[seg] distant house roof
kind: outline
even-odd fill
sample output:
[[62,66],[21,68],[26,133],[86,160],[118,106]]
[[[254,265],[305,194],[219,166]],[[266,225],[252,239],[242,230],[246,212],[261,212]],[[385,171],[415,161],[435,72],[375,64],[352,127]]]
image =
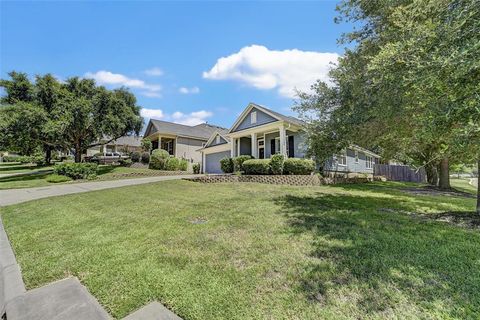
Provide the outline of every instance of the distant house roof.
[[160,120],[150,119],[149,124],[145,133],[145,136],[147,136],[157,132],[179,136],[188,137],[198,138],[208,140],[214,131],[227,132],[228,130],[224,128],[217,126],[205,123],[200,124],[195,126],[191,126],[174,123]]
[[141,146],[141,141],[143,137],[141,136],[123,136],[111,142],[111,144],[120,145],[126,145],[130,146],[139,147]]

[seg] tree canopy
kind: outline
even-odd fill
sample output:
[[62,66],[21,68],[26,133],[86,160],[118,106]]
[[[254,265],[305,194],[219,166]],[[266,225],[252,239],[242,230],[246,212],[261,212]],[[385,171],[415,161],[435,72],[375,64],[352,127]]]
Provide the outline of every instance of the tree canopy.
[[25,154],[30,154],[40,147],[45,153],[48,162],[51,150],[57,149],[68,150],[75,149],[75,161],[81,161],[81,155],[87,148],[98,145],[100,139],[107,137],[112,140],[128,134],[134,133],[138,134],[141,129],[143,121],[140,115],[140,108],[136,103],[136,97],[125,88],[109,90],[102,86],[97,86],[93,80],[75,77],[68,79],[62,83],[49,74],[42,76],[37,76],[35,82],[31,83],[25,73],[10,72],[10,80],[1,80],[0,84],[5,90],[5,96],[1,98],[2,106],[0,113],[0,128],[1,132],[0,149],[8,149]]

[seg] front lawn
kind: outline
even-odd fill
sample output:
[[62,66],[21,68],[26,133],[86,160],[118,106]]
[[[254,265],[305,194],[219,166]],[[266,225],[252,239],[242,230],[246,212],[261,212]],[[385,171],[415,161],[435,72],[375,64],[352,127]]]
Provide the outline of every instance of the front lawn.
[[22,164],[14,162],[2,162],[4,163],[0,163],[0,176],[3,174],[24,173],[32,172],[37,171],[46,171],[50,170],[54,167],[52,166],[38,166],[35,164]]
[[[2,208],[2,218],[22,269],[27,288],[33,288],[70,275],[76,275],[115,318],[121,318],[150,301],[158,300],[185,319],[426,319],[439,318],[478,319],[480,315],[480,226],[464,227],[434,219],[446,212],[450,215],[474,210],[475,198],[452,195],[420,195],[410,192],[414,185],[394,183],[314,187],[293,187],[245,183],[235,184],[205,184],[183,181],[164,182],[46,199]],[[408,192],[399,189],[409,187]]]
[[[109,165],[101,165],[99,167],[97,180],[110,180],[117,179],[134,178],[159,175],[160,171],[146,168],[133,168]],[[50,186],[55,184],[47,181],[47,177],[52,172],[41,172],[39,173],[34,173],[26,175],[5,177],[0,177],[0,190],[5,189],[25,188]],[[88,180],[64,182],[62,183],[76,183],[88,181]]]

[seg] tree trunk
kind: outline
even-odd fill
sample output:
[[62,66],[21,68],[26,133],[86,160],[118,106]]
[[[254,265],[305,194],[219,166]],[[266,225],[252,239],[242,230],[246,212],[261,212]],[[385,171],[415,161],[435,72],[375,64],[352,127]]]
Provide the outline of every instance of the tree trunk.
[[451,188],[450,183],[449,168],[449,164],[448,157],[444,157],[441,161],[439,165],[439,173],[440,171],[439,178],[439,188],[442,189],[449,189]]
[[476,211],[480,216],[480,157],[477,162],[477,168],[478,172],[477,177],[477,202]]
[[435,186],[439,185],[438,184],[438,175],[436,166],[432,164],[429,164],[425,166],[425,167],[427,178],[427,182],[432,185]]
[[80,142],[79,144],[78,142],[75,146],[75,161],[76,163],[80,163],[81,162],[82,150]]
[[45,145],[45,164],[49,165],[51,162],[52,147],[47,145],[46,147]]

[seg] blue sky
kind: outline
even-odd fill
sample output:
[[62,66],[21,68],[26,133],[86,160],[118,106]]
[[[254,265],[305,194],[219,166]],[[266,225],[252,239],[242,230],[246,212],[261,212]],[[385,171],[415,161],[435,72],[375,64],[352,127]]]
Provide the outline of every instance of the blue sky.
[[324,78],[329,64],[344,52],[335,40],[352,26],[334,24],[336,1],[305,2],[67,2],[0,2],[1,40],[0,70],[2,79],[12,70],[25,72],[31,75],[51,73],[62,79],[72,76],[90,77],[110,88],[127,85],[136,96],[144,116],[193,125],[202,121],[228,127],[250,101],[262,104],[282,113],[293,114],[289,110],[293,103],[293,88],[306,89],[316,78]]

